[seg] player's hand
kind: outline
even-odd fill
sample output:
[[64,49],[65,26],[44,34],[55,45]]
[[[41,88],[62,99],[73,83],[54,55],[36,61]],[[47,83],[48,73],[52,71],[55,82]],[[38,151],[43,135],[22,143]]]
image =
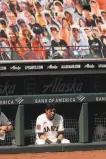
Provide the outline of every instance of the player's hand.
[[1,127],[0,127],[2,130],[7,131],[7,126],[3,126]]
[[51,140],[47,139],[44,141],[48,144],[51,144],[53,142]]
[[5,134],[5,130],[2,130],[1,128],[0,132],[0,136],[3,136]]
[[61,144],[61,140],[59,139],[57,139],[56,143],[59,144]]

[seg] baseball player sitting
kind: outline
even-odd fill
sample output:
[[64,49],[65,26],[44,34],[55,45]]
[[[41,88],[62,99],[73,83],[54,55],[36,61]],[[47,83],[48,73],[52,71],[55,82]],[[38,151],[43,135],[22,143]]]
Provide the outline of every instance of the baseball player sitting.
[[51,104],[47,104],[45,109],[45,113],[42,114],[37,117],[36,124],[35,132],[36,134],[36,139],[35,143],[40,145],[41,144],[59,144],[70,143],[70,141],[69,140],[64,138],[64,132],[63,117],[60,115],[56,113],[55,105]]

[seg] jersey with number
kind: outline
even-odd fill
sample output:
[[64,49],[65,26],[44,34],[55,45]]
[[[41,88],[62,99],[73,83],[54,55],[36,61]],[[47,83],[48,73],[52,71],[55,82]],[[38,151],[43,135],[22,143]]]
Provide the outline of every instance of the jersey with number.
[[57,114],[56,113],[53,119],[54,120],[48,120],[46,116],[46,113],[43,114],[39,115],[36,121],[36,128],[35,130],[36,134],[36,138],[39,139],[38,133],[44,133],[44,135],[45,135],[51,140],[52,140],[56,139],[59,131],[64,131],[63,118],[61,115]]

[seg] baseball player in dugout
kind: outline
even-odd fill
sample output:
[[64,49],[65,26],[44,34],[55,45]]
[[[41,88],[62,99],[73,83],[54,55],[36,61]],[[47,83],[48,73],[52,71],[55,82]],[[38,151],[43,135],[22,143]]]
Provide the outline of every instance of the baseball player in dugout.
[[59,144],[70,143],[70,141],[69,140],[64,138],[64,130],[63,117],[60,115],[56,113],[56,109],[54,104],[47,104],[45,109],[45,113],[42,114],[37,117],[36,124],[35,133],[36,131],[36,139],[35,144]]
[[13,130],[13,127],[11,123],[6,116],[1,110],[1,106],[0,108],[0,140],[5,140],[5,139],[7,132],[9,132]]

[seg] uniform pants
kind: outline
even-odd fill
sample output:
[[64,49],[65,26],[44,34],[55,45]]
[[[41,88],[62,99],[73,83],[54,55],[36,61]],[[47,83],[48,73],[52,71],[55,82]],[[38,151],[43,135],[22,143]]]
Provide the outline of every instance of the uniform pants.
[[[46,140],[40,139],[36,139],[35,144],[42,145],[42,144],[46,144],[45,141]],[[67,139],[62,139],[61,142],[61,144],[67,144],[71,142]],[[54,142],[50,144],[55,144],[57,140],[57,138],[51,141]]]

